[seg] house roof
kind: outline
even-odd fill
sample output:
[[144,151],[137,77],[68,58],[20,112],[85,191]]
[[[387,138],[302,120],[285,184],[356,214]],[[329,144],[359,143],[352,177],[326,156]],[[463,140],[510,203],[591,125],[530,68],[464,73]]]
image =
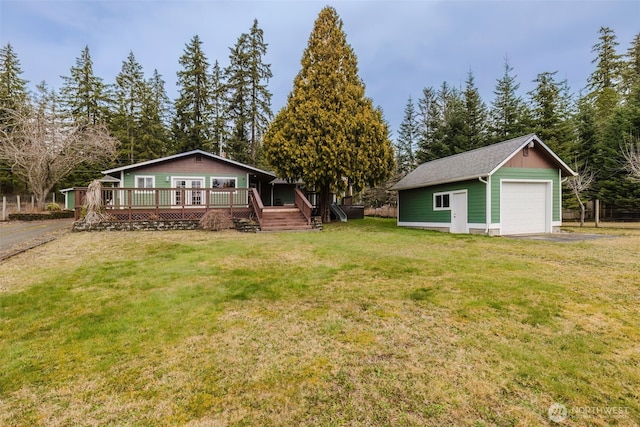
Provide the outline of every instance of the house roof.
[[562,171],[563,175],[576,176],[575,172],[567,165],[548,147],[534,134],[530,134],[462,153],[424,163],[408,174],[392,187],[391,190],[402,190],[475,179],[492,175],[523,148],[532,142],[546,151]]
[[119,172],[138,168],[163,162],[171,161],[172,160],[198,154],[208,157],[212,159],[230,164],[247,170],[263,177],[272,179],[277,176],[273,173],[269,172],[235,161],[223,157],[201,150],[194,150],[165,157],[116,168],[102,171],[103,174],[107,175]]

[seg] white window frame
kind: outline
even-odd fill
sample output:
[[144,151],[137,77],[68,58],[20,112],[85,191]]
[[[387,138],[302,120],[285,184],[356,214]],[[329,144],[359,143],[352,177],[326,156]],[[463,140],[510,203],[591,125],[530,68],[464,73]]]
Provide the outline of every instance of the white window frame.
[[[206,182],[206,178],[202,176],[191,177],[177,176],[171,176],[170,179],[172,189],[173,189],[171,198],[172,206],[177,207],[182,207],[182,202],[178,203],[175,189],[182,187],[177,187],[176,182],[177,180],[189,182],[189,187],[184,187],[185,193],[185,198],[190,198],[192,203],[185,203],[184,207],[198,207],[205,206],[206,202],[205,200]],[[194,204],[193,202],[194,192],[198,192],[200,199],[200,204]],[[202,186],[200,187],[193,187],[192,185],[194,181],[200,182]]]
[[[237,187],[238,182],[238,178],[236,177],[228,177],[212,176],[210,179],[210,188],[214,189],[219,188],[231,188],[235,189],[239,187]],[[234,186],[232,187],[214,187],[214,180],[226,181],[233,180],[234,182]]]
[[[440,192],[436,193],[433,193],[433,210],[436,211],[449,211],[451,210],[451,206],[452,192]],[[442,204],[443,206],[438,207],[437,204],[437,197],[441,197]],[[448,196],[448,205],[444,207],[444,196]]]
[[[136,193],[148,193],[152,191],[146,189],[151,189],[155,188],[155,176],[149,175],[134,175],[134,188],[138,189],[139,188],[142,190],[137,190]],[[145,185],[147,179],[151,179],[151,187],[139,187],[138,184],[138,180],[140,179],[144,179],[145,181]]]

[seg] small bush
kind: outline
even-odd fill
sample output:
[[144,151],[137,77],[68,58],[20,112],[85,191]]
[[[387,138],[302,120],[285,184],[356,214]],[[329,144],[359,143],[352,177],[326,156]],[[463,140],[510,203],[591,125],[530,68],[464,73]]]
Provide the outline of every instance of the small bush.
[[56,203],[50,203],[46,205],[45,210],[48,211],[52,212],[55,211],[61,211],[61,207]]
[[233,223],[227,212],[224,212],[212,210],[207,212],[200,220],[200,225],[204,230],[219,231],[232,228]]

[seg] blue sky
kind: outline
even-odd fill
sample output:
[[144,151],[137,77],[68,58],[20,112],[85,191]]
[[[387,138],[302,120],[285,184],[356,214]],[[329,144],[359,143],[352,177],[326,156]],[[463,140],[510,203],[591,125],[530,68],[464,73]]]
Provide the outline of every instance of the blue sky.
[[640,32],[640,1],[574,1],[502,1],[472,0],[436,1],[406,0],[392,1],[342,0],[338,1],[288,0],[235,1],[115,0],[0,0],[0,44],[11,43],[19,57],[24,76],[32,87],[43,80],[59,90],[62,75],[67,75],[85,46],[89,46],[95,73],[107,83],[112,83],[131,50],[149,78],[155,68],[163,75],[169,96],[175,99],[178,59],[193,36],[199,35],[210,64],[217,60],[224,68],[228,63],[229,49],[243,32],[248,32],[255,17],[269,46],[265,62],[271,64],[274,77],[269,83],[274,114],[285,104],[315,20],[323,6],[332,5],[343,20],[345,33],[358,58],[360,75],[374,104],[382,107],[395,137],[409,96],[417,100],[426,86],[438,87],[445,81],[454,86],[462,86],[470,69],[485,103],[491,103],[497,79],[503,75],[506,55],[514,70],[523,96],[534,87],[533,79],[541,72],[558,71],[557,78],[567,80],[573,92],[580,92],[593,69],[591,48],[597,41],[599,27],[612,27],[618,39],[620,53],[627,50],[634,36]]

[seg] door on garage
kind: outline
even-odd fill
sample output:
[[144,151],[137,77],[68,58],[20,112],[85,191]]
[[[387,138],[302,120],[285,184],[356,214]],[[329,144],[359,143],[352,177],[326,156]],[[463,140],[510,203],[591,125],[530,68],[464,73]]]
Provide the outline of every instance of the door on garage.
[[451,202],[451,224],[450,233],[468,233],[467,220],[468,215],[467,200],[467,191],[453,192]]
[[501,235],[545,233],[551,231],[551,182],[529,181],[508,182],[502,181],[500,215]]

